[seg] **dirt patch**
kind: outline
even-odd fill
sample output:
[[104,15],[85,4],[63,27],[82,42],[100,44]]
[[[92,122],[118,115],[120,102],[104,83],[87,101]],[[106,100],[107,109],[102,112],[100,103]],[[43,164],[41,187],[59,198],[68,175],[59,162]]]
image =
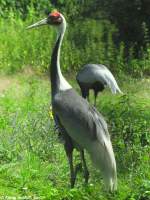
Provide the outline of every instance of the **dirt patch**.
[[29,66],[25,66],[27,67],[24,67],[21,73],[21,74],[28,75],[34,75],[35,73],[35,71]]
[[0,77],[0,93],[4,92],[5,90],[9,88],[9,87],[12,83],[13,81],[14,83],[14,80],[10,78],[8,78]]

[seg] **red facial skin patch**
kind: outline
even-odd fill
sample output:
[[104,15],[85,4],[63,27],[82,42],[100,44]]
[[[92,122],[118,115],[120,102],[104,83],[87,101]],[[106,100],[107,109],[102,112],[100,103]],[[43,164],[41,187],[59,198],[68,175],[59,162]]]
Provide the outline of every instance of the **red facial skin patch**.
[[51,17],[60,17],[60,13],[57,11],[55,11],[51,13],[48,15]]

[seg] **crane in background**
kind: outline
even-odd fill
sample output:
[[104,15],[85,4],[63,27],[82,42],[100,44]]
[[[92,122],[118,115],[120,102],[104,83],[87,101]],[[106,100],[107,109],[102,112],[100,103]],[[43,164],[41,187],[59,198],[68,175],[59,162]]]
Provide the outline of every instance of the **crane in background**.
[[83,66],[83,67],[77,74],[76,79],[80,87],[82,96],[85,98],[88,98],[89,101],[89,93],[90,89],[94,90],[94,94],[95,98],[94,104],[96,107],[96,100],[98,93],[103,91],[104,90],[106,86],[110,88],[112,93],[114,94],[118,93],[117,92],[122,94],[122,92],[119,87],[113,75],[107,67],[101,64],[87,64]]

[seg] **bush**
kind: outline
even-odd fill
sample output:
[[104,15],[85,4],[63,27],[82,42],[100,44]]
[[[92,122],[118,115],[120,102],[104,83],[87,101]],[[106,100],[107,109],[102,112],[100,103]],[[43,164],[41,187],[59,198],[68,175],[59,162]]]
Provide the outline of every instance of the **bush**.
[[124,168],[129,169],[139,165],[143,159],[144,155],[147,164],[148,154],[148,150],[150,143],[150,138],[149,133],[150,129],[150,114],[148,110],[145,110],[145,103],[141,101],[139,103],[135,96],[127,95],[123,95],[117,102],[107,101],[103,104],[102,108],[102,112],[104,112],[108,119],[110,127],[110,130],[117,155],[119,161],[120,169],[124,170]]
[[[22,21],[19,15],[10,12],[8,18],[0,20],[0,25],[2,28],[0,34],[1,35],[0,40],[1,47],[0,50],[0,70],[7,73],[13,73],[22,69],[27,66],[35,67],[35,68],[43,71],[47,70],[49,64],[51,51],[54,44],[54,32],[51,28],[45,27],[33,30],[25,30],[26,27],[31,24],[43,17],[41,16],[37,18],[34,10],[30,9],[30,12],[26,21]],[[109,24],[110,25],[107,21],[99,22],[95,20],[87,20],[81,23],[79,22],[75,24],[70,25],[69,29],[64,40],[63,47],[61,54],[61,60],[63,71],[78,70],[83,64],[91,62],[96,63],[103,63],[111,66],[113,71],[118,71],[118,65],[114,66],[115,61],[116,51],[114,45],[112,41],[112,35],[114,31],[113,25],[110,30]],[[106,42],[104,42],[104,37],[106,38]]]

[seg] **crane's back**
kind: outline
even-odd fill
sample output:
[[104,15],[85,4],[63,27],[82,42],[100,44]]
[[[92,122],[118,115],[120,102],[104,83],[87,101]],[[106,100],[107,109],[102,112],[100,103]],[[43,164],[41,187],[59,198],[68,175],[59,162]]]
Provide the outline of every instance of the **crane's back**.
[[[91,84],[93,83],[100,80],[100,78],[99,73],[99,71],[101,75],[102,73],[102,72],[107,70],[107,69],[104,65],[94,64],[88,64],[84,66],[78,73],[76,77],[77,81],[81,83],[88,83],[86,84],[91,83]],[[102,79],[101,79],[102,82],[104,80]]]
[[122,93],[113,75],[109,69],[105,66],[100,64],[87,64],[79,71],[76,78],[78,83],[80,86],[81,87],[90,89],[93,88],[93,89],[95,88],[94,86],[95,84],[98,88],[99,86],[98,91],[102,91],[106,85],[107,86],[108,86],[114,94],[118,92],[121,93]]

